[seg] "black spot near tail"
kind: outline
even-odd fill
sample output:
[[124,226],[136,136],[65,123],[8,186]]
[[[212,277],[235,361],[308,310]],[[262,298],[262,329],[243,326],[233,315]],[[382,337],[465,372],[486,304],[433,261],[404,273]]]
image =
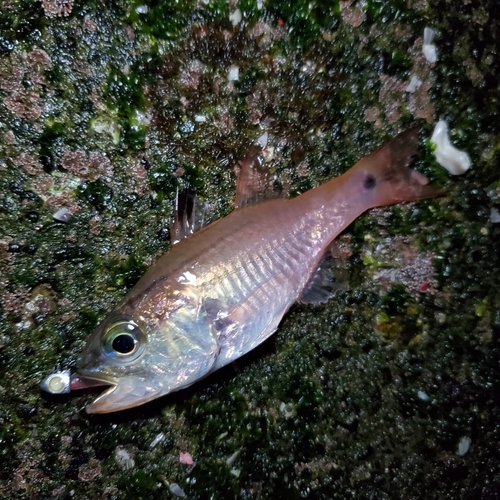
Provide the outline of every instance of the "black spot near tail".
[[373,189],[376,185],[376,180],[374,176],[370,174],[367,174],[363,182],[364,188],[367,189]]

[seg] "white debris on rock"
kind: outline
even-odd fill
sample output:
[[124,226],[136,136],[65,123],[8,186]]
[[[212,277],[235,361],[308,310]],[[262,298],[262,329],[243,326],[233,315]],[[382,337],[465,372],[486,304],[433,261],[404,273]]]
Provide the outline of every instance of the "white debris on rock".
[[460,439],[456,453],[459,456],[464,456],[468,451],[470,447],[471,442],[471,438],[467,437],[468,436],[464,436]]
[[435,32],[432,28],[426,27],[424,30],[424,34],[422,51],[426,59],[430,63],[435,63],[437,60],[437,54],[435,45],[432,44],[433,40],[434,40]]
[[127,470],[134,468],[135,462],[131,456],[128,451],[121,447],[117,447],[115,451],[115,459],[118,464],[122,469]]
[[148,6],[146,5],[140,5],[135,8],[136,13],[141,14],[146,14],[149,10]]
[[226,463],[229,468],[230,468],[233,466],[240,454],[240,450],[235,451],[230,457],[226,459]]
[[285,418],[289,418],[295,416],[296,412],[294,406],[292,402],[286,403],[282,402],[280,405],[280,410],[285,417]]
[[412,75],[412,76],[409,83],[405,89],[406,92],[413,93],[422,85],[422,81],[418,76],[414,75]]
[[436,125],[430,141],[435,144],[436,147],[435,152],[436,160],[453,175],[463,175],[471,166],[471,162],[467,153],[456,148],[451,142],[448,135],[448,125],[444,120],[440,120]]
[[161,433],[159,433],[151,443],[149,448],[153,448],[165,439],[165,435],[162,431]]
[[259,146],[263,149],[265,149],[267,145],[268,141],[268,132],[264,132],[256,141]]
[[228,79],[230,81],[237,81],[239,78],[239,67],[234,65],[233,65],[229,68]]
[[178,497],[185,498],[187,495],[177,483],[174,483],[170,484],[169,488],[172,494]]
[[67,222],[68,222],[72,215],[70,211],[67,208],[63,207],[53,214],[53,218],[58,221],[66,223]]
[[194,120],[199,123],[206,122],[207,118],[205,115],[204,115],[198,114],[200,115],[195,115]]
[[493,223],[500,223],[500,213],[496,208],[492,207],[491,209],[490,216],[490,221]]
[[230,14],[229,19],[231,22],[233,26],[235,26],[239,24],[241,22],[242,18],[242,14],[240,10],[241,9],[236,9],[235,11]]
[[419,390],[417,394],[419,399],[422,401],[428,401],[429,399],[429,397],[426,392]]

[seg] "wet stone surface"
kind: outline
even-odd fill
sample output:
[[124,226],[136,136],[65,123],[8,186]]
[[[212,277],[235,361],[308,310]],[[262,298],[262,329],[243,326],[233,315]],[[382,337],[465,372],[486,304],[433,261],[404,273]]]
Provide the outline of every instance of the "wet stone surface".
[[[7,0],[0,11],[0,494],[4,498],[105,499],[188,498],[497,498],[500,487],[499,443],[500,225],[489,218],[500,209],[499,39],[500,25],[496,1],[378,1],[181,0],[177,2],[95,2]],[[243,359],[182,392],[128,412],[91,418],[83,408],[96,394],[44,395],[37,384],[52,371],[72,369],[88,334],[168,245],[172,204],[177,188],[195,187],[214,220],[232,211],[236,163],[251,143],[268,130],[268,164],[282,190],[292,197],[347,170],[355,161],[398,132],[416,124],[422,127],[422,144],[416,168],[447,189],[447,197],[365,213],[347,229],[341,241],[350,287],[321,307],[293,306],[272,338]],[[447,119],[453,144],[469,153],[473,166],[463,177],[452,177],[436,163],[428,139],[438,119]],[[436,63],[429,63],[421,51],[425,26],[435,29]],[[413,92],[405,90],[414,75],[422,82]],[[64,208],[65,221],[53,216]]]

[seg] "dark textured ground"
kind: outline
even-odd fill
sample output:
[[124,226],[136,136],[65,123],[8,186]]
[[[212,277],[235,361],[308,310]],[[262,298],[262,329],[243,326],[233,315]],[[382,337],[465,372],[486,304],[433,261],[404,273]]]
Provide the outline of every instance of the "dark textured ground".
[[[229,18],[237,1],[120,2],[3,0],[0,12],[0,479],[1,498],[173,498],[170,485],[175,482],[190,498],[483,498],[500,498],[500,395],[499,225],[490,223],[490,208],[500,205],[500,94],[499,87],[500,13],[495,1],[400,0],[261,2],[240,0],[241,22],[234,29]],[[187,390],[134,411],[91,419],[83,411],[91,393],[52,399],[40,393],[37,383],[57,367],[71,369],[88,333],[168,244],[168,229],[176,187],[195,186],[215,217],[229,213],[234,192],[234,165],[267,122],[274,154],[269,166],[292,197],[346,170],[356,160],[399,131],[418,123],[425,139],[438,119],[448,119],[454,142],[470,154],[474,167],[464,177],[452,178],[434,162],[430,148],[423,145],[416,166],[446,187],[446,198],[374,211],[355,222],[341,239],[351,288],[321,307],[294,306],[273,338],[241,361]],[[439,62],[430,66],[420,53],[424,26],[436,28]],[[403,91],[412,73],[425,82],[414,95]],[[63,206],[73,214],[68,223],[57,222],[51,216]],[[180,464],[180,452],[190,452],[196,465]],[[239,67],[238,81],[227,81],[232,65]]]

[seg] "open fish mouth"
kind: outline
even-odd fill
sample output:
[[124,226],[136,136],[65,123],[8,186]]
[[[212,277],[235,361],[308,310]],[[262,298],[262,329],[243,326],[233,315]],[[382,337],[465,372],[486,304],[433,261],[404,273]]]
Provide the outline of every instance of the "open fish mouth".
[[131,408],[138,405],[137,401],[144,403],[153,399],[158,396],[158,393],[150,387],[146,389],[144,380],[134,377],[130,377],[116,381],[79,373],[71,373],[69,369],[52,373],[41,382],[40,388],[46,392],[53,395],[67,394],[73,391],[78,390],[92,389],[98,387],[106,387],[104,391],[86,407],[87,413],[94,414],[99,414],[108,413]]
[[77,373],[73,373],[70,377],[70,386],[71,390],[79,390],[103,386],[111,386],[110,388],[116,387],[116,384],[108,380],[87,376],[83,376]]
[[107,413],[114,410],[110,408],[109,401],[114,399],[113,394],[118,388],[117,383],[103,378],[99,378],[94,376],[84,375],[77,373],[73,373],[70,377],[70,391],[89,389],[97,387],[105,387],[105,389],[94,401],[87,405],[86,409],[88,413]]

